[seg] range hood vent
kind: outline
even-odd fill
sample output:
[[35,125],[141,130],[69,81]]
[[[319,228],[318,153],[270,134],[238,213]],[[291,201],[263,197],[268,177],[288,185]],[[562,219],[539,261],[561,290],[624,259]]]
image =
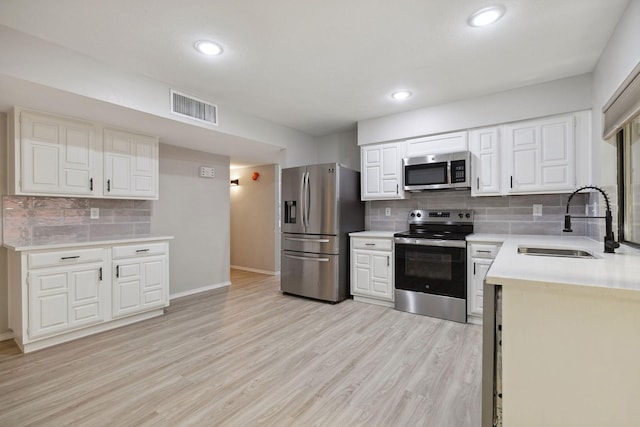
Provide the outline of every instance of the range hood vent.
[[216,105],[189,96],[171,89],[171,112],[175,114],[201,121],[218,126],[218,109]]

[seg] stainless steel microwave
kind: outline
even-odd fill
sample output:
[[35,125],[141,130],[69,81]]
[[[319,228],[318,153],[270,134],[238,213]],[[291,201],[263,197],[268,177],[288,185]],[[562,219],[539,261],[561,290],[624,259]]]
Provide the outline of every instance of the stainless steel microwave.
[[471,179],[470,172],[471,156],[469,151],[446,153],[415,157],[403,158],[403,188],[407,191],[437,190],[448,189],[469,189]]

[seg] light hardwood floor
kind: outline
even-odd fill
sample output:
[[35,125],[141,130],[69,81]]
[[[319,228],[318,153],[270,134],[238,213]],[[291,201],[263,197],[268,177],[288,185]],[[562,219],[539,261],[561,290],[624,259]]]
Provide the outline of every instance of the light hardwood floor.
[[280,294],[278,277],[232,270],[232,287],[173,300],[164,316],[22,356],[11,342],[0,343],[0,426],[52,425],[109,426],[211,426],[215,425],[234,426],[270,425],[277,426],[481,426],[481,328],[406,313],[349,300],[333,305]]

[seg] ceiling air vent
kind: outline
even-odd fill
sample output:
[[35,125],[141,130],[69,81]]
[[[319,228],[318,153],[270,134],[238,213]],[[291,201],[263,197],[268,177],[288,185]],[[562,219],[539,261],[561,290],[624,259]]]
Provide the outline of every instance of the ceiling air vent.
[[186,95],[173,90],[171,90],[171,109],[172,113],[205,122],[209,124],[218,125],[217,106],[195,98]]

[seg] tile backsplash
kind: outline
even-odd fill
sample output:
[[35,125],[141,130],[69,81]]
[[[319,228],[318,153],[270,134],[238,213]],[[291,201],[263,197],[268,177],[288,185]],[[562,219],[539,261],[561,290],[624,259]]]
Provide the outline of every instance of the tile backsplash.
[[[479,233],[558,235],[563,235],[564,217],[569,194],[558,194],[480,197],[470,197],[470,191],[442,191],[440,192],[429,192],[411,193],[408,199],[404,200],[367,202],[365,225],[367,230],[401,231],[408,229],[408,215],[410,210],[415,209],[437,210],[442,209],[470,209],[474,211],[474,231]],[[572,198],[570,210],[571,215],[584,216],[588,195],[580,193]],[[589,231],[589,221],[575,218],[572,222],[573,235],[582,236],[590,236],[594,233]],[[533,216],[533,204],[542,204],[542,216]],[[385,208],[391,208],[391,216],[385,216]]]
[[[78,242],[111,238],[126,238],[143,236],[150,233],[151,201],[52,197],[12,196],[3,196],[2,212],[3,220],[3,241],[7,243],[32,244],[51,242]],[[99,208],[99,219],[90,219],[91,208]]]

